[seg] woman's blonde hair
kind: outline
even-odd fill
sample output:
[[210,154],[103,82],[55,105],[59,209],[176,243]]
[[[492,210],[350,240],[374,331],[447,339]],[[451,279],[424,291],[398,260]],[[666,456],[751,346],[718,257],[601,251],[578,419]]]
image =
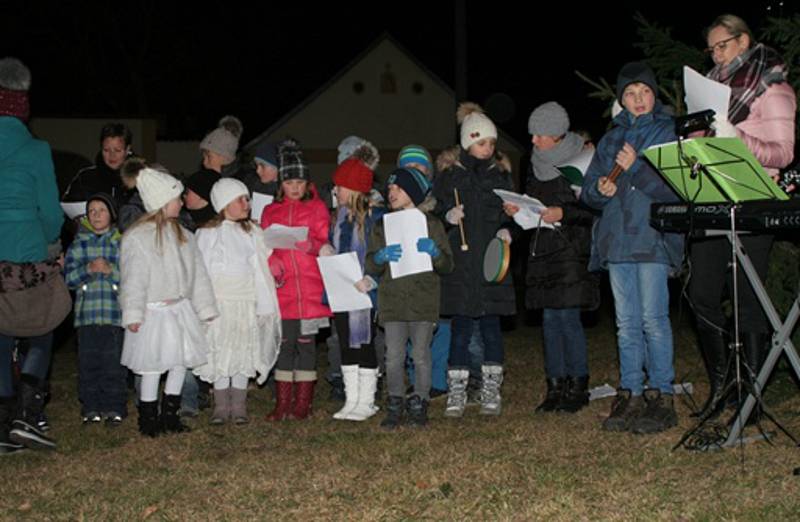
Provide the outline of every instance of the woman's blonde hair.
[[366,217],[371,214],[371,207],[368,195],[357,191],[352,191],[348,200],[345,204],[347,211],[346,219],[351,223],[355,223],[355,227],[360,239],[364,240],[365,232],[365,225]]
[[751,47],[756,43],[752,32],[746,22],[741,18],[735,15],[729,14],[724,14],[717,17],[712,23],[704,32],[704,39],[707,39],[709,33],[717,27],[724,27],[729,34],[737,37],[743,34],[748,35]]

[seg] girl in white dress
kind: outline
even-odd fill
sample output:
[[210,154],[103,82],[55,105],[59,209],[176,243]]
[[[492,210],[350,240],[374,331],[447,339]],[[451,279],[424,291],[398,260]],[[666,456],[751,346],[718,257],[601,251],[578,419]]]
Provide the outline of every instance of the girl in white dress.
[[210,350],[207,363],[194,369],[194,373],[203,380],[213,384],[215,405],[210,424],[223,424],[230,419],[236,424],[248,423],[246,401],[248,380],[255,376],[259,384],[264,382],[276,360],[281,340],[281,321],[274,279],[269,270],[267,260],[272,251],[266,247],[261,231],[250,219],[249,189],[241,182],[232,178],[223,178],[215,183],[211,192],[211,202],[218,216],[196,232],[199,249],[211,280],[221,316],[209,325],[207,334]]
[[[145,167],[140,173],[136,183],[147,212],[123,236],[121,246],[121,269],[120,304],[123,315],[122,323],[126,331],[121,363],[141,377],[139,409],[139,430],[144,435],[154,437],[162,431],[173,432],[187,431],[177,414],[180,404],[180,394],[187,369],[206,363],[208,348],[201,321],[209,321],[218,315],[212,287],[193,235],[176,221],[182,205],[183,184],[167,173]],[[161,376],[166,372],[167,376],[159,419],[158,398]]]

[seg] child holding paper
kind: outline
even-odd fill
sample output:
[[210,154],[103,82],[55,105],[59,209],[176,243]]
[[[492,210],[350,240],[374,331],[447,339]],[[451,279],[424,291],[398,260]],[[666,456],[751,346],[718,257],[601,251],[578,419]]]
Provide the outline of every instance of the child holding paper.
[[[457,119],[461,125],[460,146],[442,153],[437,161],[440,172],[434,184],[434,195],[437,201],[435,214],[445,220],[450,246],[454,256],[454,272],[442,277],[441,314],[452,316],[452,334],[448,380],[449,393],[445,415],[451,417],[462,417],[466,405],[469,370],[468,347],[473,331],[473,320],[479,320],[484,346],[484,362],[482,368],[481,415],[499,415],[501,411],[500,389],[503,378],[504,351],[499,316],[517,313],[511,277],[507,277],[500,283],[487,282],[483,276],[482,263],[487,244],[496,236],[511,242],[510,220],[503,212],[502,201],[492,190],[497,189],[514,190],[508,161],[496,154],[497,129],[477,105],[465,102],[458,108]],[[466,244],[462,244],[458,223],[462,223]]]
[[[440,274],[450,273],[453,268],[452,252],[441,222],[432,214],[425,212],[429,237],[420,237],[416,245],[417,251],[430,255],[434,270],[393,279],[387,262],[399,260],[403,254],[400,244],[386,245],[383,219],[374,227],[370,236],[367,257],[367,272],[380,278],[381,283],[378,289],[378,308],[380,320],[385,329],[387,350],[386,361],[389,396],[387,406],[387,414],[380,426],[393,430],[401,423],[404,407],[405,384],[403,379],[406,344],[410,339],[415,370],[414,394],[407,401],[408,424],[420,427],[427,425],[427,412],[431,382],[431,358],[430,343],[439,314],[440,298]],[[392,211],[413,209],[422,203],[432,187],[426,176],[417,169],[409,167],[396,169],[388,178],[388,199]]]
[[274,223],[292,227],[309,227],[307,240],[297,242],[292,249],[276,248],[269,259],[270,270],[276,282],[282,322],[282,341],[275,372],[276,390],[276,405],[266,420],[277,421],[289,418],[304,419],[310,415],[316,376],[316,351],[315,336],[319,329],[329,325],[330,309],[322,301],[324,287],[316,259],[321,247],[325,245],[330,220],[328,210],[309,181],[309,169],[296,142],[287,139],[278,146],[278,157],[280,186],[274,202],[263,209],[260,226],[265,229]]
[[[359,290],[370,295],[374,308],[333,314],[341,350],[341,368],[346,397],[344,406],[332,416],[336,419],[362,421],[374,415],[378,408],[374,405],[379,371],[373,338],[373,325],[377,283],[373,278],[367,276],[355,284]],[[369,196],[372,186],[374,174],[364,159],[354,156],[341,163],[333,174],[335,196],[338,204],[331,236],[332,247],[327,245],[323,254],[356,252],[360,263],[364,267],[367,250],[367,240],[374,226],[386,212],[383,208],[370,205]]]

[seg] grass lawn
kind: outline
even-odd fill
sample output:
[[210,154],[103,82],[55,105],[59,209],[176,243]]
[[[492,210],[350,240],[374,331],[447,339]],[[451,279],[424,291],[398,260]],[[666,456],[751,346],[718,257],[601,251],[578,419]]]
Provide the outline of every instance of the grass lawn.
[[[595,400],[579,414],[532,414],[544,391],[540,332],[537,326],[522,326],[506,334],[507,365],[503,415],[498,418],[480,418],[472,408],[461,422],[443,418],[444,399],[433,401],[429,429],[385,432],[378,427],[382,413],[363,423],[333,421],[331,415],[339,406],[326,400],[329,387],[323,382],[318,388],[314,416],[310,421],[270,424],[262,419],[273,403],[268,389],[252,391],[249,398],[251,423],[243,427],[209,427],[207,411],[194,421],[192,433],[147,439],[137,434],[135,410],[119,429],[81,425],[76,387],[77,373],[75,347],[70,341],[56,351],[52,381],[53,395],[48,411],[59,448],[54,452],[26,452],[1,459],[0,516],[3,520],[89,519],[205,520],[209,519],[458,520],[800,520],[800,477],[791,476],[793,468],[800,465],[800,453],[785,435],[778,436],[772,445],[762,442],[720,452],[698,453],[672,447],[691,424],[685,399],[677,400],[681,426],[656,436],[605,433],[599,428],[612,399]],[[618,382],[614,334],[609,314],[603,312],[588,331],[592,385]],[[777,375],[767,393],[767,403],[788,429],[800,436],[800,400],[795,385],[785,371]],[[678,379],[694,383],[698,403],[706,394],[704,372],[689,328],[676,324],[676,367]]]

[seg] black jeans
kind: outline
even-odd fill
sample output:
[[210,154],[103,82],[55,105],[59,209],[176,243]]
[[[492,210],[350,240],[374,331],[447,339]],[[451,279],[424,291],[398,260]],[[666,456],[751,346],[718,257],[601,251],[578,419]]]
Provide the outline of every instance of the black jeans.
[[125,329],[110,325],[93,325],[78,327],[79,393],[83,415],[90,413],[113,413],[125,417],[127,413],[127,369],[120,362]]

